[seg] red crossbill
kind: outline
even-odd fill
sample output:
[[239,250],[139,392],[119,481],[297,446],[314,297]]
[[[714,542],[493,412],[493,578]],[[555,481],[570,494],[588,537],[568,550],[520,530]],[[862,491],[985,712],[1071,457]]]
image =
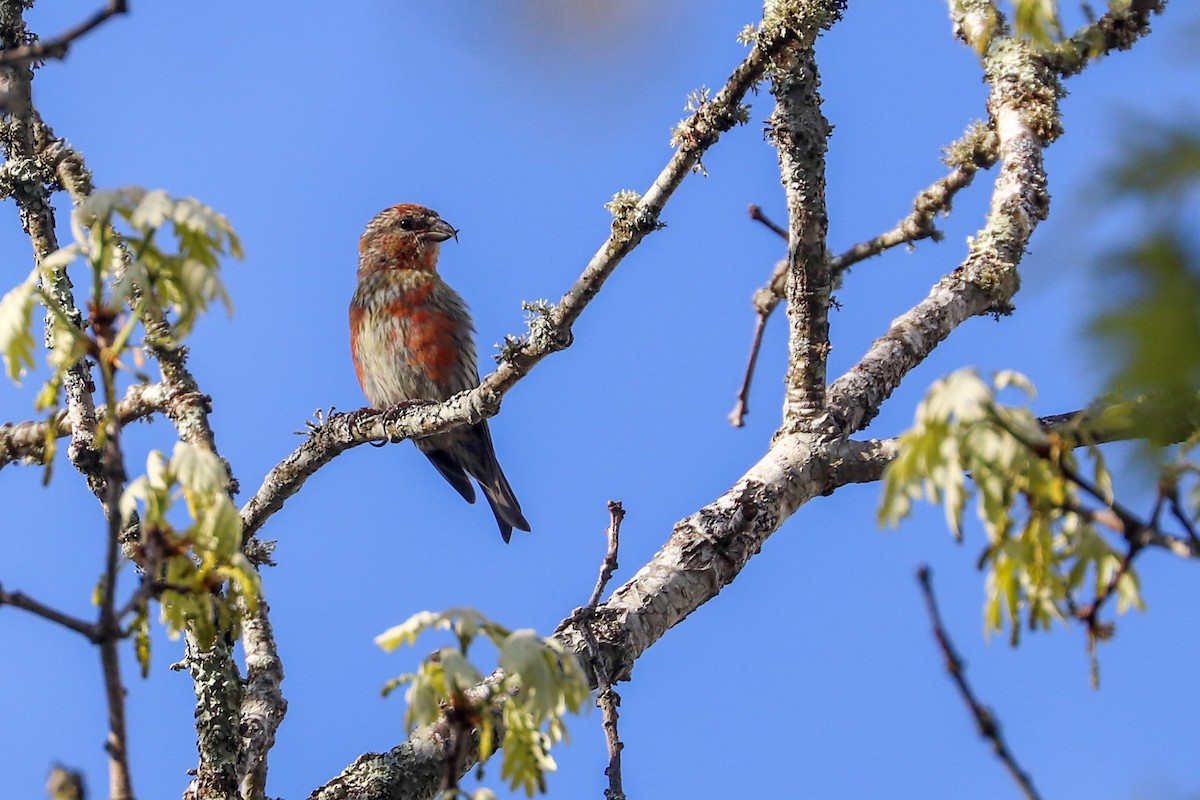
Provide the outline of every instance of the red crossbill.
[[[440,401],[479,385],[473,324],[464,301],[436,272],[440,244],[458,233],[434,211],[416,204],[400,204],[382,211],[368,225],[360,241],[357,285],[349,310],[352,355],[359,383],[372,406],[380,410],[406,401]],[[486,420],[413,441],[446,479],[471,504],[477,497],[470,478],[476,479],[494,513],[505,543],[510,540],[512,529],[531,530],[498,463]]]

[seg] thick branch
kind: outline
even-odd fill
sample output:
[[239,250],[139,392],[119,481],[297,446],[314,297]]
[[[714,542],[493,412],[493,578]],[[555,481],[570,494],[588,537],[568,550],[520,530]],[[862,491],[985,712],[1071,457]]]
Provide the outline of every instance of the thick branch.
[[268,614],[269,609],[265,600],[260,598],[256,613],[250,614],[243,608],[242,641],[245,654],[246,678],[241,700],[241,731],[242,743],[237,771],[240,779],[240,796],[242,800],[260,800],[264,797],[267,775],[267,756],[274,745],[276,731],[287,711],[287,702],[280,689],[284,675],[282,664],[277,652]]
[[786,61],[774,75],[771,89],[776,98],[776,107],[766,126],[779,154],[780,169],[788,210],[788,276],[786,290],[789,325],[789,364],[785,384],[784,420],[786,426],[809,425],[825,406],[826,364],[829,351],[829,311],[832,289],[832,274],[826,252],[828,220],[825,203],[825,154],[831,126],[821,111],[820,82],[811,41],[788,50]]
[[[1020,282],[1016,270],[1036,226],[1047,215],[1049,200],[1042,158],[1043,147],[1059,135],[1057,103],[1059,88],[1053,76],[1035,60],[1027,43],[1012,38],[992,39],[984,60],[985,74],[992,88],[987,105],[995,127],[1002,166],[993,191],[991,207],[985,227],[973,240],[964,263],[934,286],[927,298],[898,319],[851,370],[834,382],[829,391],[830,409],[848,434],[866,426],[904,377],[964,320],[985,313],[1008,313]],[[971,23],[968,29],[976,31],[980,24]]]
[[232,645],[219,634],[207,650],[201,647],[193,636],[186,637],[186,663],[193,679],[196,698],[196,719],[197,745],[200,757],[195,779],[189,784],[184,800],[228,800],[238,797],[238,770],[241,739],[239,732],[242,691],[241,680],[232,656]]

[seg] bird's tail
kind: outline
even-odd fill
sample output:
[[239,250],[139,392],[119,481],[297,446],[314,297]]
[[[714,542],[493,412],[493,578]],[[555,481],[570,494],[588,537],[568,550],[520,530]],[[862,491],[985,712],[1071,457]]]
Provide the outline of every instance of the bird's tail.
[[509,542],[514,528],[527,532],[532,528],[523,515],[518,502],[498,463],[493,458],[487,478],[480,477],[480,486],[495,516],[504,542]]

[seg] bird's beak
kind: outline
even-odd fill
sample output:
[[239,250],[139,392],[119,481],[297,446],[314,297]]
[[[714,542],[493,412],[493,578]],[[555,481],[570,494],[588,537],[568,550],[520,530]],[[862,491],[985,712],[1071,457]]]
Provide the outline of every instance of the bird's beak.
[[457,230],[443,220],[438,219],[425,234],[425,238],[437,242],[443,242],[453,237],[457,242]]

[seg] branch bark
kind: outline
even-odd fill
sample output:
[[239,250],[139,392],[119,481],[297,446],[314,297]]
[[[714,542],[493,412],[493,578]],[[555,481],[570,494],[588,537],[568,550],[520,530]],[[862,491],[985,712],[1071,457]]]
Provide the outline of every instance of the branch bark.
[[767,122],[768,136],[777,148],[789,219],[786,292],[789,323],[789,368],[785,379],[784,426],[794,430],[813,425],[825,406],[826,366],[829,350],[829,310],[832,294],[832,273],[826,251],[828,221],[825,200],[825,154],[831,126],[821,111],[820,80],[811,40],[790,47],[782,56],[773,75],[771,90],[776,99],[776,109]]

